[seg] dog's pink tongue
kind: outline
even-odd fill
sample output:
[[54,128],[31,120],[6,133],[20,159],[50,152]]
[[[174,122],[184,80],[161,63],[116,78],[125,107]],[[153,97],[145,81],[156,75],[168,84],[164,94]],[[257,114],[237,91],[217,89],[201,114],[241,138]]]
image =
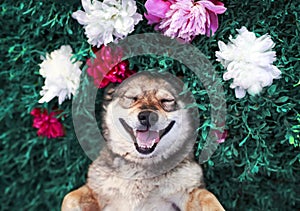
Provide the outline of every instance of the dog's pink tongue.
[[137,131],[136,136],[137,140],[139,145],[145,146],[150,148],[151,147],[152,147],[154,143],[159,142],[159,133],[155,131],[149,131],[143,132]]

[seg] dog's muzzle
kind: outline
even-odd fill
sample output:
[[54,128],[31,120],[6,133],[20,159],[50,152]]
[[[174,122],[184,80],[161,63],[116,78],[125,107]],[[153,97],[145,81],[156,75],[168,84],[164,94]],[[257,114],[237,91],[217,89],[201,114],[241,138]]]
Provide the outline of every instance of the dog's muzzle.
[[143,111],[138,114],[138,119],[141,125],[141,127],[140,127],[135,130],[128,125],[125,120],[121,118],[119,119],[121,123],[125,129],[130,135],[132,138],[134,142],[135,147],[138,152],[145,155],[152,153],[155,149],[157,145],[163,137],[164,136],[171,130],[175,123],[175,121],[171,121],[167,127],[161,130],[151,130],[151,126],[153,126],[158,120],[158,116],[155,112],[149,111]]

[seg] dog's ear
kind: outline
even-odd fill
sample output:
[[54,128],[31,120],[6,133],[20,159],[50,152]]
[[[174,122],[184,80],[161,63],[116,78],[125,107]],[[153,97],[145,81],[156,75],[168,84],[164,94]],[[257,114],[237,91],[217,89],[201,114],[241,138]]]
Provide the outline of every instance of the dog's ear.
[[104,92],[104,96],[103,96],[105,101],[111,101],[113,97],[113,93],[114,94],[117,87],[117,85],[112,83],[111,83],[105,88]]
[[108,140],[109,136],[108,138],[109,131],[105,122],[105,118],[108,104],[112,101],[113,97],[114,92],[115,94],[116,88],[119,86],[116,84],[110,83],[103,91],[102,109],[101,114],[101,132],[105,140]]

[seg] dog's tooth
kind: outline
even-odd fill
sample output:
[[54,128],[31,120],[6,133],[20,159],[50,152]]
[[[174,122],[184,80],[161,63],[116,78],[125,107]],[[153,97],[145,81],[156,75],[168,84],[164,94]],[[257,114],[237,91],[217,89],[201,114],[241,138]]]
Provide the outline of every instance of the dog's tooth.
[[157,139],[153,139],[151,144],[151,148],[153,146],[156,140]]

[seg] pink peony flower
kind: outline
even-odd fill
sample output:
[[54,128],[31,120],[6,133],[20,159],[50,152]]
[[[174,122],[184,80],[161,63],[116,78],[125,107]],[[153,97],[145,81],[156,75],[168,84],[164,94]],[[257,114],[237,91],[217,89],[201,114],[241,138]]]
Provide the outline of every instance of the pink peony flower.
[[102,88],[106,87],[110,82],[115,83],[120,83],[131,75],[135,73],[135,71],[129,69],[129,63],[127,60],[123,61],[122,60],[123,55],[121,49],[119,48],[114,51],[114,50],[107,46],[102,46],[102,48],[95,53],[96,58],[86,60],[88,65],[87,72],[92,78],[93,76],[95,86]]
[[172,38],[181,38],[186,42],[190,42],[198,35],[204,35],[208,36],[213,35],[216,31],[218,27],[218,19],[217,14],[223,14],[226,10],[224,4],[216,0],[203,0],[194,2],[194,0],[178,1],[179,0],[172,1],[168,1],[148,0],[145,5],[148,13],[146,16],[150,24],[157,24],[155,29],[163,32],[163,34]]
[[51,112],[49,115],[47,110],[46,109],[34,108],[31,112],[30,114],[35,117],[34,118],[33,123],[33,127],[38,129],[37,134],[39,136],[41,136],[49,138],[55,138],[59,137],[64,136],[64,129],[62,123],[54,116],[58,114],[58,112]]

